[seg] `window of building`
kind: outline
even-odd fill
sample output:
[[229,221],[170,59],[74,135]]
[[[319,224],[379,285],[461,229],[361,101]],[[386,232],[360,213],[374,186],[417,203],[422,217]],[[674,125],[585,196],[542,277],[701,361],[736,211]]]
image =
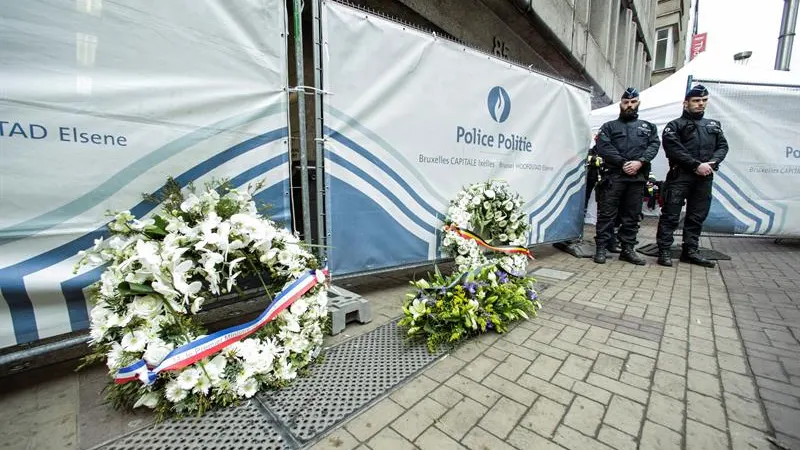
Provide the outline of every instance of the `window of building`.
[[674,53],[673,26],[662,28],[657,30],[656,35],[655,62],[654,70],[657,70],[667,68],[674,67]]

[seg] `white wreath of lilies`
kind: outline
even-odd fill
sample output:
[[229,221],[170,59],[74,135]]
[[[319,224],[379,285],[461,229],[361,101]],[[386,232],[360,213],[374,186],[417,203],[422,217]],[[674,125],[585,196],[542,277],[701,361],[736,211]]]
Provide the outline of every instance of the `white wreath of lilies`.
[[[506,182],[501,180],[492,180],[487,182],[475,183],[463,189],[450,203],[446,216],[442,246],[443,251],[454,258],[459,272],[472,270],[487,263],[489,259],[484,251],[475,240],[467,239],[450,229],[450,225],[454,225],[461,229],[476,232],[489,243],[497,245],[513,245],[524,246],[527,241],[528,224],[522,210],[522,200],[518,193],[514,192]],[[501,268],[512,274],[526,273],[527,257],[522,254],[504,254],[495,260]]]
[[[78,266],[108,264],[94,295],[90,329],[91,343],[97,359],[104,359],[112,376],[122,368],[142,359],[151,367],[157,365],[173,349],[208,333],[192,317],[201,311],[206,300],[235,291],[241,274],[269,273],[267,284],[273,295],[318,264],[314,256],[302,247],[297,237],[260,216],[249,192],[230,190],[220,196],[214,186],[209,186],[203,193],[183,196],[178,188],[170,208],[149,219],[137,219],[128,212],[117,213],[109,226],[112,234],[109,239],[96,241],[93,249],[83,253]],[[137,382],[110,385],[109,399],[117,406],[156,408],[161,416],[200,412],[217,405],[229,405],[241,398],[251,398],[262,386],[280,386],[293,379],[316,355],[322,344],[324,323],[327,317],[327,290],[319,283],[259,331],[211,356],[179,370],[162,373],[150,386]]]

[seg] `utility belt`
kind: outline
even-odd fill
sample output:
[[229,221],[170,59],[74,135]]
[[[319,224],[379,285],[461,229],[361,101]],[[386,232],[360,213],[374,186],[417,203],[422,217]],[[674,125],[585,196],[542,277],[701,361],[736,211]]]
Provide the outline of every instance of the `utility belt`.
[[[666,178],[667,180],[671,179],[675,179],[681,175],[690,175],[699,176],[694,171],[680,166],[680,165],[671,165]],[[712,179],[714,175],[713,172],[708,177]]]

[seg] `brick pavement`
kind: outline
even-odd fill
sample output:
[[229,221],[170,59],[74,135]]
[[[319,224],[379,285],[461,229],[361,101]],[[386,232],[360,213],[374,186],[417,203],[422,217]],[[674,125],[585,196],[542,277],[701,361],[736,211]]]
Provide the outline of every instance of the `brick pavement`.
[[[767,437],[775,435],[784,446],[800,450],[796,435],[800,429],[800,379],[799,366],[797,288],[800,251],[765,240],[713,239],[714,246],[734,257],[713,270],[681,263],[672,268],[658,267],[650,257],[647,266],[639,267],[613,260],[602,266],[549,249],[539,250],[540,266],[576,273],[566,281],[550,280],[544,294],[545,308],[536,320],[522,322],[505,336],[490,334],[468,342],[404,386],[317,442],[313,449],[537,449],[772,449]],[[654,233],[652,224],[641,233],[645,239]]]
[[[750,372],[755,377],[757,393],[762,401],[771,430],[781,442],[793,449],[800,449],[800,240],[784,240],[780,245],[769,239],[747,239],[713,238],[714,247],[721,251],[735,253],[731,261],[723,261],[720,265],[743,342]],[[741,370],[741,361],[737,361]]]

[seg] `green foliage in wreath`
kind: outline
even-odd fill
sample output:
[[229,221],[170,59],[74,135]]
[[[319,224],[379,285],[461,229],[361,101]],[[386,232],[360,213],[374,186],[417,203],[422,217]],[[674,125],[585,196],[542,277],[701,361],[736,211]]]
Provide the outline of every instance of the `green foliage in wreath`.
[[425,338],[429,351],[434,352],[444,345],[450,345],[467,338],[492,330],[502,333],[507,331],[510,323],[519,319],[534,317],[541,306],[538,294],[534,286],[536,280],[531,277],[518,277],[510,274],[492,262],[471,271],[444,276],[437,270],[430,281],[424,279],[410,282],[417,291],[408,295],[403,307],[404,317],[398,324],[408,328],[408,335],[412,337]]

